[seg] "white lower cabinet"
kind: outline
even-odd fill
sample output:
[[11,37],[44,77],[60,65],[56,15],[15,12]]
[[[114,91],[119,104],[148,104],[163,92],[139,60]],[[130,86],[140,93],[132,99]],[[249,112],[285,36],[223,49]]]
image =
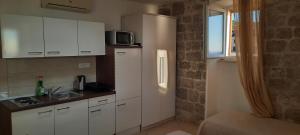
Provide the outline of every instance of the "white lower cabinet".
[[19,112],[12,113],[12,135],[54,135],[54,113],[53,106],[49,106],[49,107],[40,108],[36,109],[23,111]]
[[134,98],[126,100],[121,101],[117,101],[116,108],[116,131],[117,133],[139,126],[141,123],[141,97],[136,97],[138,98]]
[[82,100],[80,101],[79,101],[68,103],[57,105],[53,108],[55,108],[55,135],[88,135],[88,100]]
[[[106,96],[89,99],[78,101],[71,102],[63,104],[35,109],[23,111],[12,113],[12,135],[111,135],[115,134],[116,118],[116,109],[115,94]],[[129,120],[137,121],[137,117],[141,118],[139,113],[138,115],[134,112],[141,109],[133,108],[135,100],[130,101],[126,102],[126,108],[122,113],[126,114],[125,118],[130,115]],[[125,124],[136,125],[136,122],[123,122],[121,122]],[[119,109],[121,109],[122,108],[120,105]],[[126,128],[124,125],[122,128]],[[122,118],[124,116],[119,116]]]
[[112,103],[106,104],[105,104],[89,108],[89,135],[113,135],[115,132],[115,102]]

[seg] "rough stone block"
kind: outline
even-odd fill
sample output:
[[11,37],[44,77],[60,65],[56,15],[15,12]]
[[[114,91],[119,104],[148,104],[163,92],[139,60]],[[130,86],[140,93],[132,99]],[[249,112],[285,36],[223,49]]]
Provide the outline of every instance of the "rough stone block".
[[288,39],[292,38],[292,29],[290,28],[280,28],[276,29],[276,37],[280,39]]
[[272,26],[284,26],[286,23],[286,16],[277,14],[270,14],[266,17],[268,17],[266,23],[267,21],[267,25]]
[[299,38],[300,38],[300,26],[299,28],[295,28],[294,31],[294,37]]
[[204,93],[206,85],[206,81],[201,80],[197,80],[195,79],[194,78],[193,83],[194,90],[201,91],[203,91]]
[[188,100],[192,102],[199,102],[200,100],[200,94],[196,91],[191,90],[191,91],[188,92]]
[[266,67],[275,66],[280,66],[281,64],[281,59],[283,57],[279,54],[265,54],[264,57],[264,64]]
[[183,88],[178,88],[176,92],[176,97],[184,100],[187,100],[188,92],[188,90]]
[[300,68],[287,68],[287,77],[290,79],[300,79]]
[[290,42],[288,46],[290,51],[295,52],[300,52],[300,39],[295,39],[291,41]]
[[174,15],[175,16],[184,14],[185,8],[185,3],[183,2],[175,2],[174,4],[173,2],[172,9],[172,15]]
[[182,88],[193,88],[193,83],[192,79],[182,78],[180,78],[179,81],[179,86]]
[[295,16],[291,16],[288,21],[289,26],[300,26],[300,16],[298,15],[293,15]]
[[271,41],[267,41],[266,51],[269,52],[281,52],[285,50],[287,43],[285,40],[269,40]]

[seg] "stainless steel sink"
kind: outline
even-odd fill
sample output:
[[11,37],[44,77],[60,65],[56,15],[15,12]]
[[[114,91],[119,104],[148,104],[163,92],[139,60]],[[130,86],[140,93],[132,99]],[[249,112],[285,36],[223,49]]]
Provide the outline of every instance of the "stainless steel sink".
[[52,98],[59,100],[66,100],[76,98],[83,96],[75,92],[71,91],[63,91],[61,92],[56,92],[56,93],[52,95]]

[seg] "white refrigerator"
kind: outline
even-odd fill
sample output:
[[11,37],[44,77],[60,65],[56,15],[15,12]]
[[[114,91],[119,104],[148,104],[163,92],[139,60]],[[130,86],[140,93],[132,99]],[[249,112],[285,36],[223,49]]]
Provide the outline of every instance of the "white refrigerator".
[[141,14],[137,15],[130,15],[122,17],[122,30],[127,31],[135,33],[136,43],[141,43],[142,47],[142,114],[142,128],[146,127],[174,117],[175,115],[175,100],[176,78],[176,18],[167,16],[160,15],[146,14]]

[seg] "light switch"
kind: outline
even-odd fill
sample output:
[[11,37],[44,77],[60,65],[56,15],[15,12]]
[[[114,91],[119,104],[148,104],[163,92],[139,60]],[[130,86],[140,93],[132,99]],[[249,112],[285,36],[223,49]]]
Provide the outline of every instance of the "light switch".
[[79,63],[78,66],[79,69],[88,68],[90,68],[91,64],[92,63]]

